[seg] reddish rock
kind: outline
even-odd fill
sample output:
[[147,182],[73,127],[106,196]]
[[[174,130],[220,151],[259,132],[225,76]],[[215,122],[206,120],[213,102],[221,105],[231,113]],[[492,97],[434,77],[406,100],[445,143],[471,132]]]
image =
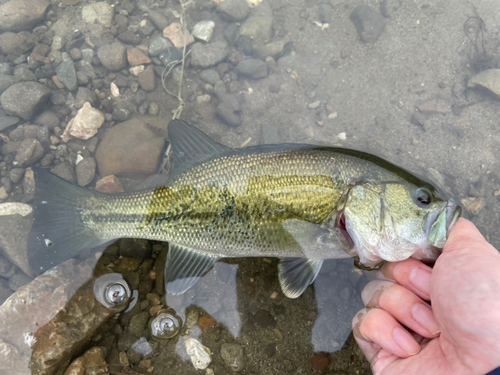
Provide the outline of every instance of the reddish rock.
[[143,51],[142,51],[138,48],[133,48],[128,50],[127,51],[127,57],[128,61],[131,66],[135,66],[140,65],[152,63],[149,57],[145,55]]
[[125,176],[149,175],[157,171],[159,159],[163,151],[164,139],[160,137],[141,119],[133,119],[128,121],[121,123],[107,130],[103,138],[96,151],[96,158],[100,174],[104,176],[110,175]]
[[209,315],[205,315],[201,317],[200,317],[198,321],[199,326],[204,329],[207,328],[215,327],[216,323],[215,319],[211,316]]
[[317,352],[319,353],[315,353],[311,361],[312,367],[315,371],[326,372],[331,362],[331,360],[328,354],[323,352]]
[[122,185],[119,179],[114,175],[109,175],[105,177],[96,182],[96,185],[95,190],[105,193],[113,193],[124,192],[123,186]]

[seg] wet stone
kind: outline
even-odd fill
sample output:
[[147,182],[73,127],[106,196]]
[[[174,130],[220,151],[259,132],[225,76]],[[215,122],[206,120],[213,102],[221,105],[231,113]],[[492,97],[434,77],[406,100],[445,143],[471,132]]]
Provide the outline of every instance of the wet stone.
[[223,33],[224,37],[229,44],[229,45],[233,45],[236,41],[238,37],[239,31],[239,26],[235,23],[231,23],[233,24],[229,24],[224,30]]
[[99,49],[98,54],[99,59],[104,67],[112,71],[117,71],[125,68],[127,63],[126,58],[126,48],[122,44],[118,42],[114,42],[103,46]]
[[18,118],[20,117],[12,116],[0,116],[0,132],[5,130],[14,125],[18,123],[20,119]]
[[236,41],[235,48],[236,46],[236,50],[242,53],[247,56],[251,56],[253,51],[253,47],[252,40],[251,38],[245,35],[240,35]]
[[246,0],[225,0],[217,5],[217,11],[223,14],[224,17],[230,21],[240,21],[244,19],[248,14],[250,10],[250,6]]
[[12,293],[12,290],[7,286],[5,282],[0,279],[0,306],[9,298]]
[[261,60],[255,59],[247,59],[240,62],[236,67],[237,73],[255,79],[263,78],[267,77],[268,73],[267,65]]
[[11,86],[16,83],[19,83],[21,80],[21,78],[10,75],[4,74],[0,74],[0,94],[2,94],[5,90]]
[[382,33],[385,28],[385,20],[381,14],[377,11],[367,5],[358,5],[353,11],[350,16],[350,19],[353,23],[361,40],[367,43],[374,43]]
[[222,41],[218,41],[209,44],[195,43],[191,49],[191,64],[196,67],[202,68],[206,68],[217,65],[219,63],[225,60],[228,54],[227,44]]
[[216,111],[216,115],[228,125],[233,127],[241,125],[241,120],[239,116],[241,112],[240,106],[237,100],[233,97],[225,95],[223,98],[221,103],[217,106]]
[[95,176],[96,166],[96,160],[92,157],[87,157],[82,160],[76,165],[76,170],[77,182],[79,186],[86,186],[93,180]]
[[272,317],[268,311],[260,309],[254,316],[253,320],[255,324],[256,325],[262,328],[273,328],[276,326],[276,322],[274,318]]
[[104,358],[105,355],[101,347],[93,347],[85,352],[84,355],[74,360],[67,369],[63,375],[102,375],[109,374],[108,370],[108,366]]
[[139,48],[134,48],[127,50],[127,57],[128,61],[131,66],[134,66],[151,63],[151,59],[144,54]]
[[57,76],[60,81],[64,84],[69,91],[74,91],[78,87],[75,67],[72,61],[63,61],[56,69]]
[[149,47],[149,54],[152,56],[157,56],[166,51],[171,47],[173,47],[173,44],[167,39],[162,37],[158,37],[158,38],[152,40]]
[[328,354],[321,352],[317,352],[319,353],[315,353],[311,361],[311,365],[314,371],[326,372],[331,362],[331,360]]
[[20,82],[9,87],[0,97],[0,102],[6,113],[10,115],[18,116],[27,120],[31,118],[45,103],[50,96],[51,90],[42,84],[35,82]]
[[8,279],[14,275],[15,270],[14,266],[9,260],[4,257],[0,255],[0,277]]
[[113,19],[114,11],[113,7],[105,1],[101,1],[87,5],[82,8],[82,17],[85,22],[92,24],[97,22],[109,28]]
[[243,347],[241,345],[233,343],[223,343],[221,347],[220,353],[223,360],[227,369],[233,372],[240,372],[244,370],[246,364]]
[[21,142],[15,158],[16,166],[23,168],[31,165],[35,163],[42,158],[44,153],[44,149],[41,143],[36,139],[32,138],[28,138]]
[[126,30],[118,35],[117,38],[122,42],[128,44],[137,45],[141,43],[142,39],[138,36],[132,31],[130,30]]
[[13,0],[6,2],[1,2],[4,4],[0,8],[0,31],[13,31],[30,30],[37,24],[42,21],[46,10],[50,3],[44,0]]
[[220,80],[219,73],[216,71],[212,69],[206,69],[208,70],[203,70],[200,74],[200,79],[205,82],[210,83],[208,84],[214,85]]
[[74,170],[70,162],[69,161],[65,161],[65,162],[59,164],[53,168],[51,170],[52,173],[72,183],[76,183],[76,175]]
[[208,20],[204,20],[199,22],[193,27],[192,34],[195,38],[202,40],[206,42],[209,42],[213,34],[214,26],[215,28],[215,23],[212,21]]
[[150,102],[149,107],[148,113],[152,116],[157,116],[159,113],[159,109],[160,111],[159,105],[155,102]]
[[270,42],[272,38],[273,34],[273,29],[272,25],[273,21],[272,17],[265,17],[255,16],[247,19],[240,29],[240,35],[245,35],[249,37],[256,43],[264,44]]
[[152,66],[148,66],[143,72],[139,74],[138,79],[140,85],[143,90],[148,91],[154,91],[154,90],[156,86],[156,81],[153,67]]

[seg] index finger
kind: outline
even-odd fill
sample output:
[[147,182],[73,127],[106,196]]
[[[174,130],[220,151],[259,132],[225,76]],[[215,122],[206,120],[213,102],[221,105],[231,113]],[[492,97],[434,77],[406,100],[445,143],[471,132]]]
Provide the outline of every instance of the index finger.
[[408,289],[424,300],[430,300],[430,281],[432,268],[419,261],[412,258],[410,258],[403,261],[386,263],[382,266],[377,277],[394,281]]

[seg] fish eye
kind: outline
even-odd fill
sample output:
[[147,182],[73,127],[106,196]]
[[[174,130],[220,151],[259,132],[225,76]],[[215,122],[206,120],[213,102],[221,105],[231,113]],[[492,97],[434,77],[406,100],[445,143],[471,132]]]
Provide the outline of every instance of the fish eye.
[[420,207],[425,207],[429,205],[432,201],[432,193],[426,189],[424,188],[420,188],[415,191],[415,203]]

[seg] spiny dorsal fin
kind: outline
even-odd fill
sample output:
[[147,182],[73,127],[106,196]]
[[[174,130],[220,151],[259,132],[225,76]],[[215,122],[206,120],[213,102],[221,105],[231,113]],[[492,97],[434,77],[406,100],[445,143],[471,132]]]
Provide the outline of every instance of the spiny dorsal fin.
[[324,260],[300,258],[282,258],[278,264],[279,278],[280,283],[283,293],[289,298],[298,298],[304,291],[315,279],[322,265],[323,261]]
[[221,154],[231,149],[216,142],[207,135],[195,127],[182,120],[175,119],[171,121],[168,126],[168,133],[172,148],[175,166],[175,172],[181,171],[195,164]]
[[204,254],[188,248],[173,244],[169,244],[169,248],[165,268],[165,289],[168,294],[178,295],[184,293],[194,285],[220,258],[210,254]]

